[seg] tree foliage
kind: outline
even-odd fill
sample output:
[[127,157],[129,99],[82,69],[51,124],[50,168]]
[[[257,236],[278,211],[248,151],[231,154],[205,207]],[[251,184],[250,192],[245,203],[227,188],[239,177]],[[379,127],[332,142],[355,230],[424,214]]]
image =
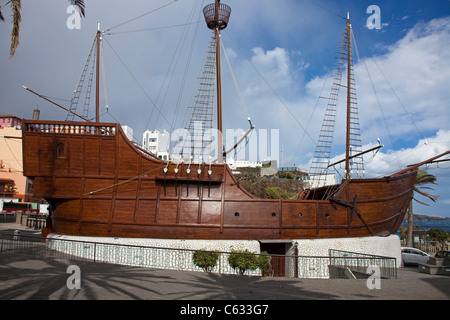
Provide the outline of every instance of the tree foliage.
[[448,233],[441,229],[435,228],[429,229],[427,233],[431,240],[437,242],[441,244],[442,250],[444,250],[445,245],[449,238],[449,233]]
[[270,268],[270,256],[267,255],[267,252],[262,252],[260,256],[250,251],[247,249],[243,250],[232,250],[228,258],[228,261],[231,267],[236,270],[241,276],[248,270],[255,270],[259,268],[262,271],[268,271]]
[[[21,19],[21,0],[10,0],[5,4],[9,4],[12,12],[12,29],[11,34],[10,55],[10,59],[14,56],[17,48],[19,44],[19,35]],[[73,5],[79,10],[80,16],[85,16],[85,5],[84,0],[68,0]],[[4,15],[2,12],[2,8],[0,4],[0,20],[5,21]]]
[[193,253],[193,263],[204,270],[206,272],[211,272],[213,268],[217,265],[218,257],[219,259],[220,254],[219,252],[215,252],[202,250],[198,250]]
[[413,228],[413,200],[421,204],[429,206],[427,203],[420,201],[416,198],[417,194],[424,196],[428,198],[434,202],[436,202],[439,196],[440,195],[433,195],[425,191],[425,189],[434,190],[430,187],[424,186],[428,184],[432,184],[436,185],[437,180],[436,176],[430,174],[424,170],[418,170],[414,187],[414,196],[410,203],[408,211],[408,218],[407,241],[407,246],[411,247],[413,244],[412,232]]
[[[427,192],[425,190],[434,190],[433,188],[425,186],[424,185],[428,184],[432,184],[437,185],[436,180],[437,182],[437,177],[433,175],[424,170],[418,170],[416,181],[414,188],[414,192],[418,194],[428,198],[434,202],[436,202],[439,197],[439,195],[434,195]],[[424,205],[430,206],[426,203],[418,200],[414,196],[414,200]]]

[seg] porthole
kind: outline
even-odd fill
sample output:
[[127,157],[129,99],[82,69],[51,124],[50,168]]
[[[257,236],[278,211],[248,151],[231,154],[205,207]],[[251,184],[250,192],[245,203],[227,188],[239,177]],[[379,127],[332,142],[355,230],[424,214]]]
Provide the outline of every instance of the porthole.
[[303,215],[304,214],[300,212],[298,215],[298,217],[302,217]]
[[276,213],[274,212],[270,215],[272,215],[272,217],[276,217]]
[[60,143],[57,145],[56,152],[56,157],[59,158],[66,158],[66,145],[64,143]]
[[239,217],[240,216],[239,212],[235,212],[234,216],[235,214],[235,217]]

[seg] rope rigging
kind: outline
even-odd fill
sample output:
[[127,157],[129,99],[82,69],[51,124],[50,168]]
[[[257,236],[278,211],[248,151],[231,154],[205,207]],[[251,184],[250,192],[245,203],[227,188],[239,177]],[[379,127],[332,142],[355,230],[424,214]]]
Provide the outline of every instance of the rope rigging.
[[135,21],[141,18],[158,11],[171,5],[178,1],[179,0],[174,0],[161,6],[155,9],[149,11],[143,14],[119,24],[108,29],[104,32],[108,32],[112,30],[127,24]]
[[[193,22],[192,17],[188,23],[156,28],[149,28],[140,30],[122,31],[113,31],[118,28],[128,24],[174,4],[178,0],[174,0],[152,10],[107,29],[101,33],[102,37],[102,40],[106,40],[106,42],[120,62],[124,67],[150,103],[153,107],[152,111],[152,115],[155,109],[158,113],[158,119],[160,115],[172,130],[175,122],[171,122],[162,114],[161,109],[155,101],[149,95],[137,78],[112,46],[110,42],[105,38],[105,35],[111,35],[135,32],[157,30],[194,25],[198,25],[200,22]],[[109,108],[106,85],[106,79],[103,55],[103,46],[101,46],[100,53],[101,57],[97,57],[93,49],[97,39],[94,39],[82,73],[74,91],[74,95],[71,100],[71,105],[66,120],[73,121],[75,112],[78,104],[79,99],[87,73],[88,67],[90,65],[92,58],[96,59],[101,58],[101,65],[103,81],[103,85],[105,100],[105,106],[108,113]],[[88,81],[88,88],[86,92],[85,103],[83,114],[87,118],[88,108],[89,110],[90,97],[93,79],[93,74],[94,64],[92,67]]]
[[[146,127],[148,127],[151,119],[155,118],[154,128],[156,128],[160,116],[172,131],[174,130],[181,104],[181,99],[187,81],[187,77],[189,66],[193,54],[194,40],[191,44],[188,54],[188,62],[183,74],[181,88],[175,106],[175,111],[171,120],[165,117],[162,111],[164,103],[169,94],[169,88],[175,73],[175,70],[179,62],[182,48],[186,41],[187,37],[187,29],[192,26],[195,26],[195,34],[200,21],[194,17],[196,6],[193,7],[187,22],[183,24],[177,24],[166,26],[124,31],[115,31],[120,27],[126,25],[169,6],[178,1],[173,0],[136,17],[114,26],[101,33],[103,40],[105,40],[113,52],[144,94],[153,107],[147,122]],[[155,101],[144,88],[144,87],[112,46],[105,36],[123,34],[176,28],[178,27],[184,27],[184,29],[178,43],[176,52],[173,56]],[[313,143],[317,145],[316,140],[307,132],[314,114],[310,117],[306,127],[300,122],[296,115],[289,107],[247,56],[246,61],[254,68],[257,73],[284,107],[303,130],[303,132],[296,153],[297,154],[303,141],[305,136],[309,137]],[[238,85],[235,73],[233,71],[224,45],[222,41],[222,47],[231,75],[244,111],[248,119],[250,114]],[[423,137],[420,131],[414,122],[411,115],[402,103],[376,61],[374,61],[377,67],[401,104],[402,108],[406,111],[418,132]],[[102,58],[102,67],[106,109],[108,113],[108,103],[106,85],[106,78],[104,64]],[[376,97],[377,102],[387,129],[392,145],[394,144],[387,122],[379,101],[378,97]],[[343,16],[313,1],[307,0],[311,3],[345,20]],[[88,89],[89,95],[86,95],[84,115],[87,117],[86,105],[88,105],[90,98],[90,89]],[[355,47],[358,58],[359,60],[359,54],[355,37],[353,30],[351,34]],[[229,33],[226,34],[242,54],[242,50],[231,37]],[[83,84],[84,78],[83,73],[78,82],[77,87]],[[88,59],[90,59],[95,41],[94,39]],[[90,87],[92,82],[92,77],[90,77],[88,86]],[[373,88],[373,82],[368,71],[370,81]],[[67,117],[73,117],[73,113],[69,113]],[[103,47],[101,47],[101,56],[103,56]],[[401,166],[400,161],[397,156],[398,165]],[[366,60],[362,60],[367,68]],[[354,152],[361,151],[355,148]],[[83,72],[87,72],[86,66]],[[76,98],[72,98],[72,104]],[[153,116],[156,111],[157,113],[156,117]]]

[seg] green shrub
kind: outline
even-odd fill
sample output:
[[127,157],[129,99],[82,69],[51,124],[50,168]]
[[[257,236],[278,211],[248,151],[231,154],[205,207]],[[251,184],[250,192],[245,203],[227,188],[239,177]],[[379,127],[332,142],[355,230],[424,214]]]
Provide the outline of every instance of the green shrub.
[[281,198],[280,193],[280,188],[278,187],[268,187],[264,189],[265,194],[267,198],[272,199],[277,199]]
[[441,250],[444,250],[446,242],[448,241],[449,237],[449,233],[448,233],[441,229],[435,228],[430,228],[427,233],[431,240],[440,244],[441,246]]
[[267,251],[263,251],[259,257],[259,268],[263,273],[265,272],[269,272],[271,267],[270,260],[271,262],[271,258],[268,254]]
[[294,174],[292,172],[286,171],[279,171],[278,174],[279,178],[290,179],[294,179]]
[[220,253],[218,252],[214,252],[202,250],[198,250],[193,253],[193,263],[204,270],[206,272],[211,272],[214,267],[216,266]]
[[258,257],[253,253],[245,249],[244,251],[240,250],[232,250],[228,258],[228,261],[231,267],[237,271],[241,276],[248,270],[256,270],[259,264]]
[[241,276],[248,270],[255,270],[259,268],[262,272],[268,272],[270,269],[270,256],[265,251],[258,255],[246,249],[247,250],[232,250],[228,258],[228,261],[231,267],[237,271]]

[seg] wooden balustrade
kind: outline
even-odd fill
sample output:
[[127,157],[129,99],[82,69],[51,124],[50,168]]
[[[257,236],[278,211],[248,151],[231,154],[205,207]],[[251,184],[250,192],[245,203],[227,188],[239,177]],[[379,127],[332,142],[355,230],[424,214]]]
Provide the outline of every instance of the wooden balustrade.
[[55,122],[41,121],[37,122],[26,121],[24,124],[24,131],[27,133],[39,133],[62,134],[68,134],[91,135],[107,135],[114,136],[117,131],[116,124],[92,123],[81,123],[67,124],[67,122]]

